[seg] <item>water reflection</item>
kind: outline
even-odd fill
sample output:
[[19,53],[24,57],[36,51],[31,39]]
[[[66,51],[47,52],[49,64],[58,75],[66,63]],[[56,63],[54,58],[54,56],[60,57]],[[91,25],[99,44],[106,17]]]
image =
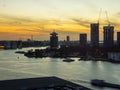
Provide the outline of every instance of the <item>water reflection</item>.
[[[7,51],[0,51],[0,80],[10,79],[23,78],[37,77],[50,76],[57,76],[67,80],[70,80],[74,82],[88,87],[93,88],[96,90],[112,90],[114,89],[106,88],[97,88],[90,85],[91,84],[87,83],[84,82],[88,82],[92,79],[103,79],[109,82],[109,81],[118,84],[120,84],[120,77],[119,79],[120,73],[120,65],[118,64],[113,64],[108,62],[104,62],[98,61],[99,62],[91,61],[78,61],[78,58],[75,58],[74,57],[75,61],[71,63],[63,62],[62,59],[58,58],[28,58],[23,56],[25,55],[19,54],[14,54],[15,50],[9,50]],[[18,57],[19,55],[19,60],[18,60],[17,56]],[[26,48],[25,50],[27,50]]]

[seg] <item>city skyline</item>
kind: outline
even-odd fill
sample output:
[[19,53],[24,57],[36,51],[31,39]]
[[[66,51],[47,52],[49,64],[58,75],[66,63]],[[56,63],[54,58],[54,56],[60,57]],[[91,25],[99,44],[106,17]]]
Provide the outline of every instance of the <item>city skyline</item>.
[[120,23],[119,19],[120,15],[119,6],[120,1],[118,0],[108,0],[104,1],[102,0],[98,0],[97,2],[94,0],[46,0],[0,0],[0,40],[17,40],[21,39],[24,40],[30,38],[32,34],[35,40],[49,40],[49,33],[50,33],[55,30],[59,35],[59,40],[64,40],[68,34],[71,38],[72,36],[71,40],[79,40],[79,33],[87,33],[88,40],[90,40],[90,24],[93,23],[97,23],[99,18],[100,9],[102,8],[102,12],[101,13],[99,23],[100,21],[100,40],[104,39],[103,38],[103,26],[108,25],[108,24],[105,12],[106,10],[108,13],[108,17],[112,25],[116,26],[115,27],[115,40],[117,35],[117,33],[120,29],[119,25]]

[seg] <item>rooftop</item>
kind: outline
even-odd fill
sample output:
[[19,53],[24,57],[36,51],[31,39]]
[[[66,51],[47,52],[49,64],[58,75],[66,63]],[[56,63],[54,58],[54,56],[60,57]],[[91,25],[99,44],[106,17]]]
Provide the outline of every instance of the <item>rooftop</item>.
[[91,89],[87,88],[83,86],[76,84],[66,80],[61,79],[57,77],[43,77],[39,78],[32,78],[22,79],[8,80],[0,81],[0,90],[93,90]]

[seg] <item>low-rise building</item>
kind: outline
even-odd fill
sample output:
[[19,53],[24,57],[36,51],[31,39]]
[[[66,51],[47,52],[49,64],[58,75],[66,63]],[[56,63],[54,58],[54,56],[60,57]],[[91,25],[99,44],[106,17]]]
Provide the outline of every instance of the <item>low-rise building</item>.
[[108,60],[115,61],[119,61],[120,63],[120,52],[108,52]]

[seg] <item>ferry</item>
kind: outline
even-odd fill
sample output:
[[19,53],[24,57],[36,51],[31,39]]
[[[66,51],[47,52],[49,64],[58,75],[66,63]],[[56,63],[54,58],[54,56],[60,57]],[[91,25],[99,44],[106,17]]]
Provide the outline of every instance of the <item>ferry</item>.
[[67,58],[62,61],[67,62],[71,62],[75,61],[75,60],[68,58]]

